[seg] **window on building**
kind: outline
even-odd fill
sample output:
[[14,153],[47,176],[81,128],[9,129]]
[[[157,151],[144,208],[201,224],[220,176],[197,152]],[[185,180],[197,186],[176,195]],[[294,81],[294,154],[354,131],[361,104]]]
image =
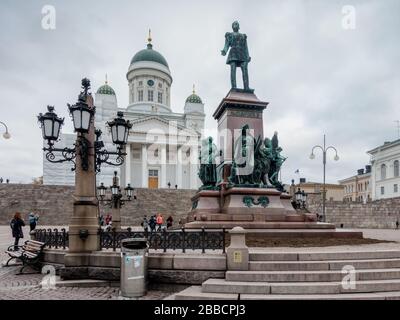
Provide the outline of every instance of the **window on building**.
[[159,89],[160,88],[162,88],[162,83],[160,81],[158,84]]
[[140,160],[141,158],[141,148],[135,146],[132,150],[132,158],[135,160]]
[[381,195],[384,195],[385,189],[384,191],[384,186],[382,186],[381,189]]
[[138,101],[143,101],[143,90],[139,90],[138,93]]
[[138,86],[143,86],[143,81],[139,81],[138,84]]
[[394,162],[394,177],[398,177],[399,175],[399,162],[400,161],[396,160]]
[[397,193],[398,191],[398,184],[394,184],[394,188],[392,189],[394,189],[394,193]]
[[386,178],[386,166],[387,165],[383,164],[381,166],[381,180],[387,179]]
[[148,90],[148,101],[153,101],[153,97],[154,93],[153,90]]
[[162,97],[163,99],[162,95],[162,92],[158,92],[158,103],[162,103],[163,102]]
[[149,177],[158,177],[158,170],[149,170]]

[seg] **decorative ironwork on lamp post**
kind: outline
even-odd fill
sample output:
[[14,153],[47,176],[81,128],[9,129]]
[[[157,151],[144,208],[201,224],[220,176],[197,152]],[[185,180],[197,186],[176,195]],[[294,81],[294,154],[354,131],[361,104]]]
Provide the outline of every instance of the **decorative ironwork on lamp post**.
[[318,148],[322,150],[323,154],[323,192],[322,203],[323,207],[322,211],[323,213],[323,217],[322,215],[323,222],[326,222],[325,204],[326,200],[326,155],[328,150],[331,149],[335,151],[335,155],[334,160],[338,162],[339,158],[337,150],[335,147],[331,146],[326,147],[326,137],[324,133],[324,141],[323,146],[317,145],[312,148],[312,153],[311,151],[310,158],[311,160],[315,159],[314,149],[318,149]]
[[104,183],[102,183],[97,187],[98,195],[100,199],[100,203],[111,208],[113,212],[112,216],[112,220],[113,228],[117,229],[121,229],[121,217],[120,210],[123,205],[128,201],[132,201],[132,196],[134,200],[137,197],[133,195],[134,190],[129,183],[124,189],[126,198],[124,200],[120,185],[119,184],[119,180],[117,175],[117,171],[114,171],[113,183],[110,187],[111,193],[111,197],[107,199],[106,198],[107,187],[104,186]]
[[114,171],[113,183],[110,187],[111,193],[111,199],[105,199],[107,189],[102,182],[98,188],[97,186],[98,194],[100,198],[100,202],[104,205],[109,206],[115,208],[120,208],[124,205],[126,201],[131,201],[133,196],[134,199],[137,197],[133,195],[134,187],[133,189],[129,183],[125,189],[124,187],[126,198],[127,199],[123,199],[123,194],[122,194],[117,175],[117,171]]
[[0,121],[0,124],[4,126],[6,131],[3,133],[3,138],[6,139],[10,139],[11,136],[8,130],[8,128],[6,124],[4,122]]
[[[77,134],[76,141],[72,147],[56,148],[54,144],[58,141],[61,128],[64,123],[64,119],[57,116],[52,105],[48,107],[48,112],[44,114],[39,114],[38,118],[42,131],[43,140],[47,141],[47,146],[43,148],[47,160],[54,163],[59,163],[67,161],[72,162],[75,176],[74,210],[70,221],[69,236],[69,250],[71,254],[65,255],[65,267],[80,265],[84,268],[88,261],[85,255],[100,249],[98,214],[98,201],[96,197],[96,173],[100,172],[101,164],[105,163],[111,165],[118,166],[124,163],[124,147],[127,142],[129,131],[132,126],[129,121],[124,120],[122,113],[118,113],[116,119],[106,124],[110,129],[113,143],[117,145],[117,151],[106,150],[101,139],[101,131],[94,128],[95,109],[90,91],[90,82],[86,77],[82,81],[82,90],[78,97],[78,101],[73,105],[68,105],[69,112],[72,118],[74,129]],[[111,155],[117,156],[115,161],[110,160]],[[80,252],[79,256],[73,255]]]
[[295,197],[296,208],[305,210],[306,209],[306,205],[307,199],[308,194],[303,191],[305,190],[300,190],[300,188],[298,188],[298,191],[294,193]]
[[[128,138],[129,131],[132,126],[129,121],[124,120],[122,111],[117,113],[117,118],[112,121],[107,123],[111,132],[113,143],[117,145],[117,151],[109,151],[104,148],[104,144],[101,140],[101,130],[95,130],[96,140],[93,147],[84,134],[88,133],[90,126],[94,119],[95,113],[95,107],[90,108],[86,101],[90,87],[90,82],[86,77],[82,81],[83,90],[79,95],[77,103],[73,105],[67,104],[74,125],[74,129],[78,134],[76,142],[72,147],[58,148],[54,147],[55,142],[59,141],[59,135],[65,119],[58,117],[54,110],[54,106],[47,106],[48,112],[44,114],[40,113],[38,118],[42,131],[43,139],[47,141],[48,146],[42,149],[46,152],[45,156],[48,161],[54,163],[59,163],[69,161],[74,163],[72,170],[73,172],[76,168],[75,160],[78,153],[81,158],[81,165],[83,170],[87,172],[89,165],[89,161],[90,149],[94,149],[96,172],[100,172],[101,163],[117,166],[124,164],[124,157],[126,154],[123,150]],[[112,154],[117,156],[114,163],[109,159]],[[59,153],[62,158],[57,158],[55,153]]]

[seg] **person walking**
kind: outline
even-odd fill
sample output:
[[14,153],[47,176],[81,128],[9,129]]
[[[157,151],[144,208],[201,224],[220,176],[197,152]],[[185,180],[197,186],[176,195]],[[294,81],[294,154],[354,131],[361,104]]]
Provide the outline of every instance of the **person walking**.
[[104,216],[101,214],[99,217],[99,223],[101,227],[104,226]]
[[160,214],[158,214],[156,221],[158,229],[157,227],[157,231],[161,231],[161,227],[162,227],[164,221],[163,220],[163,216]]
[[396,223],[396,229],[399,229],[399,220],[397,220]]
[[148,231],[149,223],[147,219],[147,216],[145,215],[141,224],[146,234]]
[[26,225],[25,224],[21,217],[21,213],[20,212],[16,212],[13,219],[11,220],[10,225],[10,226],[12,230],[12,235],[15,239],[14,244],[14,251],[18,251],[19,239],[23,238],[24,237],[22,227]]
[[155,215],[154,215],[150,217],[149,222],[150,231],[153,232],[155,231],[156,227],[156,220]]
[[36,228],[38,220],[39,220],[39,216],[34,214],[33,212],[30,212],[28,218],[29,223],[30,227],[30,231],[32,231]]
[[171,226],[172,228],[173,223],[173,219],[171,215],[167,218],[167,228],[168,230]]
[[108,213],[105,218],[105,221],[106,225],[109,225],[112,220],[112,218],[111,214]]

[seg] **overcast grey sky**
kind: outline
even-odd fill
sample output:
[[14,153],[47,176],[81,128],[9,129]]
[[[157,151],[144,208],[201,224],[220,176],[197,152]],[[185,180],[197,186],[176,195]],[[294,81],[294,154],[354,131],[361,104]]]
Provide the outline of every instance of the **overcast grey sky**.
[[[399,67],[400,47],[398,35],[400,28],[400,1],[394,0],[357,1],[353,0],[341,1],[307,0],[301,1],[186,1],[180,0],[126,1],[44,1],[0,0],[0,120],[8,124],[12,137],[9,141],[0,136],[0,176],[10,178],[12,182],[30,182],[32,177],[42,176],[42,141],[36,118],[37,113],[45,111],[46,104],[55,105],[58,113],[66,118],[63,132],[72,132],[72,126],[67,113],[66,102],[75,102],[82,76],[90,77],[94,90],[104,82],[104,74],[108,73],[109,83],[116,90],[119,107],[125,107],[128,102],[128,89],[126,75],[130,60],[135,53],[145,47],[148,27],[152,29],[154,49],[162,53],[167,60],[174,80],[172,87],[172,107],[174,112],[182,112],[186,97],[190,94],[193,82],[205,104],[207,129],[217,128],[212,113],[229,89],[229,69],[220,53],[224,43],[224,33],[231,30],[231,23],[237,19],[240,23],[242,32],[247,34],[251,61],[249,65],[250,85],[261,100],[269,101],[270,105],[264,113],[265,133],[270,137],[277,129],[284,155],[288,158],[282,169],[282,177],[285,183],[300,177],[293,172],[299,168],[300,176],[315,181],[322,181],[322,155],[318,153],[315,160],[309,160],[310,148],[316,144],[321,144],[325,132],[328,144],[336,146],[339,151],[340,161],[334,162],[332,153],[328,158],[327,180],[333,182],[351,175],[370,161],[366,151],[397,137],[395,120],[399,119],[400,85]],[[56,30],[44,30],[41,25],[43,5],[53,5],[56,10]],[[347,30],[342,27],[342,5],[352,5],[356,10],[356,29]]]

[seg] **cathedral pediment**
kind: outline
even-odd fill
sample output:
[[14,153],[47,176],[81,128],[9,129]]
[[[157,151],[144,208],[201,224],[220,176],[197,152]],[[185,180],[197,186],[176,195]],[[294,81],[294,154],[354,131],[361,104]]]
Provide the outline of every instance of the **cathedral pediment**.
[[175,134],[191,136],[197,136],[200,134],[191,128],[185,127],[179,124],[175,121],[162,118],[158,116],[152,115],[154,116],[150,116],[141,118],[131,121],[132,125],[131,133],[143,133],[147,134],[152,132],[156,133],[158,132],[162,132],[166,134],[170,134],[175,135]]

